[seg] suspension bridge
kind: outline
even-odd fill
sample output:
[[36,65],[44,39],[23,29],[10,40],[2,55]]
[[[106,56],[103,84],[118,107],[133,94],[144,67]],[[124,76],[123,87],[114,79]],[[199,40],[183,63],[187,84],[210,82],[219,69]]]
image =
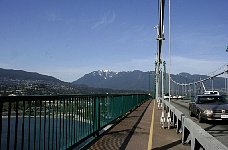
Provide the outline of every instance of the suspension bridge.
[[[4,96],[0,97],[0,150],[21,149],[40,149],[54,149],[58,150],[67,149],[94,149],[92,150],[105,149],[178,149],[182,150],[189,149],[228,149],[228,127],[227,122],[212,123],[199,123],[197,119],[188,115],[188,110],[192,97],[203,94],[209,91],[214,92],[218,92],[227,99],[228,93],[228,63],[209,74],[206,78],[188,82],[178,81],[171,77],[171,67],[170,4],[170,0],[169,1],[169,55],[168,77],[167,79],[166,61],[162,59],[163,48],[163,44],[165,40],[164,28],[165,0],[159,0],[159,21],[156,27],[157,31],[157,52],[155,64],[155,70],[156,74],[155,81],[156,85],[155,98],[148,94],[111,94],[89,95],[70,95],[48,96],[14,96],[10,97]],[[223,77],[224,81],[224,86],[223,90],[215,89],[214,86],[217,77]],[[208,88],[203,84],[209,82],[211,86]],[[225,115],[228,114],[228,109]]]

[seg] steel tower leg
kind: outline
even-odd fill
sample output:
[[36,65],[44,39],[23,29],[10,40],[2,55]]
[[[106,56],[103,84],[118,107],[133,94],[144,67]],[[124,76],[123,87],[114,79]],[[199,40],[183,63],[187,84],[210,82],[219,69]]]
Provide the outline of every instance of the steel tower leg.
[[156,80],[155,78],[156,82],[156,100],[158,100],[160,95],[159,94],[159,90],[160,92],[159,87],[160,89],[159,85],[160,79],[158,78],[160,78],[159,74],[160,76],[159,71],[159,63],[157,62],[155,63],[156,69]]
[[161,98],[164,99],[164,86],[165,88],[164,83],[164,71],[165,73],[164,68],[165,70],[164,65],[164,61],[163,64],[161,74],[162,74],[161,81],[161,89],[162,87],[161,94]]

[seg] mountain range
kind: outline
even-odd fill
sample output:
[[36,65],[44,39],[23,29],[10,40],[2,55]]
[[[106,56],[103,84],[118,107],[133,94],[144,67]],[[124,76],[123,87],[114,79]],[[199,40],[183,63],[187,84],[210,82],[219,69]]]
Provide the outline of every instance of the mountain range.
[[44,75],[34,72],[29,72],[21,70],[6,69],[0,68],[0,80],[30,80],[35,81],[40,80],[40,81],[57,82],[64,82],[60,80],[51,76]]
[[[125,72],[126,71],[120,72],[116,72],[105,70],[101,70],[97,71],[94,71],[88,74],[85,74],[84,76],[73,82],[71,83],[76,84],[86,85],[91,87],[106,88],[116,89],[129,90],[148,90],[149,86],[149,72],[143,72],[138,70]],[[151,76],[154,80],[154,72],[150,72],[150,78]],[[153,84],[151,83],[151,85],[155,85]]]
[[[154,71],[146,72],[140,71],[138,70],[125,72],[115,72],[108,70],[97,70],[99,71],[94,71],[85,75],[72,83],[75,84],[79,84],[79,85],[83,84],[91,87],[102,88],[120,89],[125,90],[127,89],[134,90],[154,91],[155,87],[155,73]],[[204,79],[208,77],[209,76],[204,75],[200,75],[196,74],[192,75],[188,73],[183,72],[175,75],[171,73],[171,78],[175,81],[179,82],[180,83],[191,83],[195,81],[199,81],[200,79]],[[214,89],[220,89],[224,88],[224,78],[220,77],[215,77],[214,80],[213,85]],[[204,84],[207,90],[211,88],[212,84],[210,80],[206,81]],[[168,85],[168,74],[166,74],[166,85]]]
[[[154,91],[155,87],[155,71],[145,72],[138,70],[132,71],[128,71],[116,72],[109,70],[102,70],[94,71],[85,75],[77,80],[71,83],[65,82],[51,76],[44,75],[34,72],[28,72],[21,70],[4,69],[0,68],[0,86],[1,90],[5,88],[4,85],[13,85],[13,86],[17,85],[23,81],[23,84],[29,85],[29,83],[34,83],[43,85],[48,84],[48,88],[54,87],[60,91],[64,89],[69,92],[71,90],[71,94],[76,92],[79,93],[98,93],[111,91],[112,92],[124,92],[121,90],[131,90],[131,92],[136,90],[139,91]],[[175,75],[171,73],[171,78],[176,81],[180,83],[187,83],[200,80],[209,77],[205,75],[192,75],[188,73],[180,73]],[[219,77],[215,78],[213,83],[215,89],[220,89],[224,88],[224,78]],[[211,83],[212,82],[208,81],[204,83],[207,90],[211,88]],[[168,75],[166,73],[166,79],[168,79]],[[168,83],[168,80],[165,81]]]
[[21,70],[6,69],[0,68],[0,96],[15,95],[49,95],[70,94],[94,94],[115,93],[129,93],[140,92],[140,93],[145,92],[141,90],[139,91],[127,90],[109,89],[111,88],[89,87],[88,85],[84,84],[74,84],[69,82],[65,82],[51,76],[45,75],[40,74],[35,72],[29,72]]

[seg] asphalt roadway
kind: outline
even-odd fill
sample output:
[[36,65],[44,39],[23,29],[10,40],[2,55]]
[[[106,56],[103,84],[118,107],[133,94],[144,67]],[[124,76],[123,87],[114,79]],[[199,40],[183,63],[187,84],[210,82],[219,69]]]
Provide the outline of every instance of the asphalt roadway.
[[174,106],[179,110],[185,114],[187,116],[193,120],[193,121],[199,125],[206,131],[211,134],[211,135],[217,139],[222,143],[228,147],[228,121],[208,121],[204,123],[199,123],[197,118],[195,117],[190,117],[188,109],[190,100],[172,100],[171,103]]

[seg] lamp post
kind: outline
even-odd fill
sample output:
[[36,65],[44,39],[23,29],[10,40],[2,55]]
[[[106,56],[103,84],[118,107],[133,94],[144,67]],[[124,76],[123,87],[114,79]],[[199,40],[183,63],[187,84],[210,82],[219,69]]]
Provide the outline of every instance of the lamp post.
[[149,73],[149,83],[148,87],[149,85],[148,89],[149,87],[148,92],[150,96],[151,94],[151,90],[152,92],[151,87],[151,82],[152,72],[151,71],[147,72]]
[[[225,92],[228,96],[228,77],[227,77],[225,77]],[[225,70],[227,69],[227,76],[228,76],[228,65],[227,63]],[[226,52],[228,52],[228,47],[227,45]]]

